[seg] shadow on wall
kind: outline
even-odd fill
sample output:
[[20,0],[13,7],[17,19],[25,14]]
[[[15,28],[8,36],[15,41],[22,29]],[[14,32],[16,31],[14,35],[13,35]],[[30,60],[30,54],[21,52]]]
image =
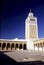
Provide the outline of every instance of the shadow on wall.
[[0,65],[44,65],[44,62],[39,61],[27,62],[17,62],[11,58],[4,54],[4,52],[0,52]]

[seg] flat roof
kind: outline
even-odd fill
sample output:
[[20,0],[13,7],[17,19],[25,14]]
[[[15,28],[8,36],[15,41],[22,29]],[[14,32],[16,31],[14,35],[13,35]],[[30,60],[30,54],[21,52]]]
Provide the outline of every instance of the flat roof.
[[24,39],[20,39],[17,38],[13,39],[0,39],[0,41],[25,41],[26,43],[26,40]]

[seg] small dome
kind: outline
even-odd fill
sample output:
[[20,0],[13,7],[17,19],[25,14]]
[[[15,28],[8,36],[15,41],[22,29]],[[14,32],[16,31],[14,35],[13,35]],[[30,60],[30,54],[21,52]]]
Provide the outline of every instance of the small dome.
[[28,15],[29,16],[33,16],[33,14],[30,8],[30,11]]

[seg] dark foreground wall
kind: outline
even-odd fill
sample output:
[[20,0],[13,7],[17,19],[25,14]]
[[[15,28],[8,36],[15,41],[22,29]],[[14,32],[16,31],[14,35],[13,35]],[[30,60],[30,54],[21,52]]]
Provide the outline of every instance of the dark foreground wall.
[[44,62],[39,61],[29,62],[17,62],[3,53],[4,52],[0,52],[0,65],[44,65]]

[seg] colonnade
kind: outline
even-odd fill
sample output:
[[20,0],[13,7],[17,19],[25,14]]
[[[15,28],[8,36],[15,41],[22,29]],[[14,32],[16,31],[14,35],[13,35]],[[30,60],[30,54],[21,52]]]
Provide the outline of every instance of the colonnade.
[[9,43],[2,42],[4,43],[0,43],[0,50],[5,51],[16,50],[21,49],[26,50],[26,44],[24,43],[19,43],[21,44],[17,43],[11,43],[7,42]]
[[44,51],[44,42],[39,42],[41,43],[35,43],[34,46],[34,50],[43,51]]

